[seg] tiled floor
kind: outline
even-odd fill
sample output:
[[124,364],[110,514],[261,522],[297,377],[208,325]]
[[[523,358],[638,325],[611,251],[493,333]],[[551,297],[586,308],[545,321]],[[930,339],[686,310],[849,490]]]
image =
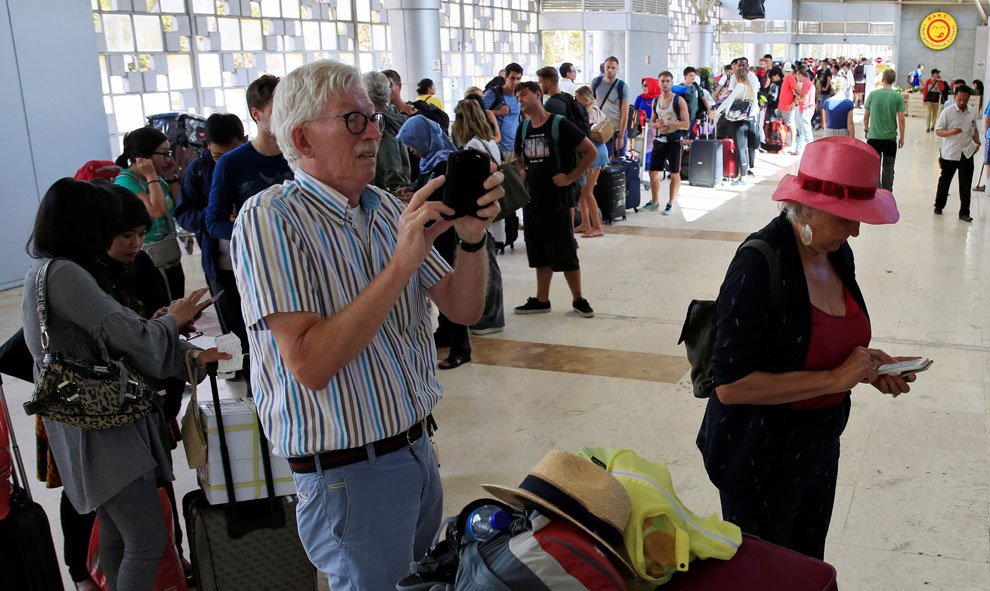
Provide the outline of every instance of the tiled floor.
[[[505,333],[474,339],[477,361],[441,375],[447,395],[435,412],[441,427],[437,433],[448,514],[482,493],[481,482],[516,484],[548,449],[600,445],[631,448],[645,456],[669,464],[679,496],[696,512],[718,511],[717,493],[704,472],[694,439],[705,406],[691,396],[683,350],[676,342],[687,304],[693,298],[713,298],[737,243],[776,214],[770,196],[778,177],[796,163],[795,157],[759,154],[759,185],[711,190],[685,186],[675,216],[633,212],[602,240],[580,240],[585,295],[598,312],[590,321],[571,312],[563,277],[554,279],[551,315],[507,316]],[[838,491],[826,556],[837,568],[843,590],[990,589],[990,482],[987,399],[990,394],[990,333],[987,308],[990,281],[990,198],[974,194],[973,225],[956,220],[958,190],[954,187],[945,216],[932,216],[939,141],[923,131],[920,119],[908,119],[908,143],[898,156],[895,190],[903,220],[893,227],[865,227],[854,242],[859,280],[870,309],[875,345],[898,355],[926,355],[936,362],[908,394],[895,400],[865,386],[854,390],[852,418],[844,436]],[[535,281],[521,244],[501,258],[507,310],[533,295]],[[6,380],[26,463],[33,466],[32,430],[19,408],[30,392],[27,384]],[[19,324],[18,290],[0,294],[0,329],[7,335]],[[59,534],[57,491],[46,491],[33,487]],[[181,457],[176,457],[179,495],[196,486]],[[186,264],[191,286],[201,281],[192,258]]]

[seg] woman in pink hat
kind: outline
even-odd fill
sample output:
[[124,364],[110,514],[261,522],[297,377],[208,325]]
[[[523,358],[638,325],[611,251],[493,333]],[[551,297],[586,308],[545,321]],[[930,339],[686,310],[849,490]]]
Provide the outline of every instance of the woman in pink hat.
[[891,224],[900,218],[892,193],[878,188],[879,156],[866,144],[848,137],[828,137],[808,145],[797,175],[784,176],[772,197],[782,205],[782,214],[749,238],[764,241],[764,245],[740,247],[728,269],[718,297],[713,365],[714,387],[697,440],[711,481],[719,488],[723,517],[748,533],[821,559],[834,501],[840,438],[850,413],[850,390],[859,383],[871,383],[878,391],[896,396],[908,392],[913,377],[877,376],[878,366],[896,361],[885,352],[870,347],[871,327],[864,298],[856,281],[853,254],[847,240],[859,234],[861,224]]

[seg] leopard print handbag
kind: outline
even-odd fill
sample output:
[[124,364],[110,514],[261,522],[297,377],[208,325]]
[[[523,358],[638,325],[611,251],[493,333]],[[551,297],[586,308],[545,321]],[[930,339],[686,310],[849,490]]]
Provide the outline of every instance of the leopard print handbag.
[[133,370],[124,359],[107,361],[103,363],[91,363],[50,351],[47,327],[47,274],[52,258],[40,268],[36,277],[37,293],[37,311],[40,327],[43,363],[31,400],[23,405],[28,415],[38,414],[47,419],[65,423],[89,430],[107,429],[129,425],[148,414],[156,404],[158,394],[141,374]]

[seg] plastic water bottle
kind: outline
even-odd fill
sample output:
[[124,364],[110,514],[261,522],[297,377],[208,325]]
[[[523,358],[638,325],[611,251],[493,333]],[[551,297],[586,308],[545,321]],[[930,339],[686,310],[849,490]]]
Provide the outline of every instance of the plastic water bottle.
[[477,542],[484,542],[493,538],[500,532],[507,529],[511,522],[511,514],[494,505],[485,505],[473,511],[467,520],[466,535],[469,540]]
[[231,379],[235,376],[235,372],[242,369],[243,365],[243,356],[239,337],[232,333],[226,333],[215,338],[215,345],[219,352],[230,353],[233,359],[228,360],[221,360],[218,363],[217,376],[220,379]]

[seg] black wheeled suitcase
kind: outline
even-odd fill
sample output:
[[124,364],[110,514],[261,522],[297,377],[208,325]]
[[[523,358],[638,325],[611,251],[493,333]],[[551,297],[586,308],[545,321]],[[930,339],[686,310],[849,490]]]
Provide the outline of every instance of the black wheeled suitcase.
[[723,143],[716,139],[696,139],[691,142],[690,149],[684,156],[689,157],[689,167],[690,173],[689,184],[693,186],[714,187],[721,184],[723,177]]
[[642,187],[641,183],[640,168],[641,164],[638,158],[631,158],[625,157],[617,161],[626,167],[625,173],[625,183],[626,193],[625,210],[632,209],[637,212],[641,203],[641,193]]
[[626,166],[619,162],[602,167],[594,191],[595,198],[602,215],[602,219],[607,225],[618,219],[626,219],[625,209],[626,205]]
[[[218,435],[228,498],[228,504],[211,506],[201,490],[192,491],[182,499],[196,584],[198,591],[264,591],[276,589],[290,591],[311,591],[317,588],[316,571],[306,555],[298,536],[294,502],[275,496],[270,461],[267,453],[261,455],[269,498],[249,501],[235,502],[231,469],[217,385],[216,364],[208,364],[208,371],[216,415]],[[259,437],[262,451],[268,452],[269,445],[259,423]]]
[[0,382],[0,398],[2,402],[3,418],[9,434],[14,467],[11,471],[13,483],[9,514],[0,521],[0,571],[4,589],[22,591],[47,591],[64,589],[58,560],[51,533],[50,523],[41,505],[33,501],[13,427],[3,388]]

